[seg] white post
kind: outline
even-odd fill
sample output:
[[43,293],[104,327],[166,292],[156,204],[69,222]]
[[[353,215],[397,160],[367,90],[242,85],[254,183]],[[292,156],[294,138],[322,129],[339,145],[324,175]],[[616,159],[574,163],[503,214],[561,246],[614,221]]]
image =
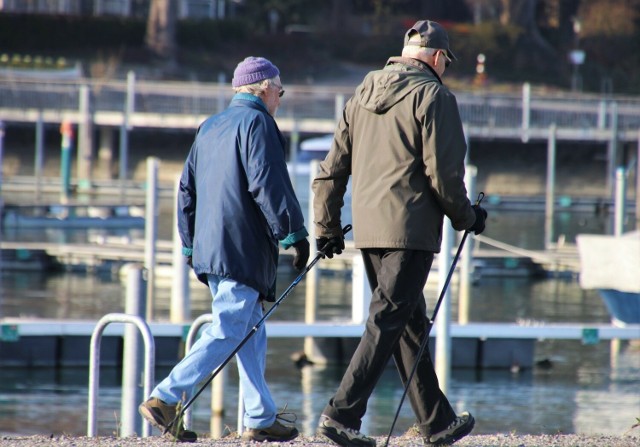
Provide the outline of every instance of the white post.
[[243,391],[242,384],[240,381],[238,387],[239,392],[238,397],[238,401],[237,424],[237,432],[240,437],[244,430],[244,421],[243,423],[245,408],[244,410]]
[[529,138],[530,119],[531,97],[531,85],[527,82],[523,84],[522,91],[522,121],[521,126],[522,134],[521,139],[523,142],[527,142]]
[[636,225],[636,229],[640,231],[640,129],[638,133],[638,138],[637,149],[635,170],[636,186],[635,192],[636,196],[635,207]]
[[617,167],[616,172],[615,192],[614,215],[614,236],[621,236],[624,231],[624,227],[626,184],[626,173],[624,167]]
[[[141,432],[142,420],[138,413],[137,407],[140,402],[151,396],[143,396],[140,379],[143,368],[143,364],[141,355],[142,337],[137,328],[132,325],[126,325],[124,329],[124,339],[122,381],[121,420],[120,437],[128,437]],[[145,291],[142,265],[134,264],[128,268],[125,310],[126,314],[144,318],[145,308]]]
[[157,230],[158,208],[157,192],[158,184],[158,175],[159,159],[155,157],[149,157],[147,160],[147,174],[145,214],[145,267],[147,271],[147,310],[146,315],[147,321],[152,321],[153,317],[155,300],[155,276],[156,254]]
[[91,112],[90,95],[90,90],[88,85],[81,85],[79,93],[79,111],[80,119],[78,123],[77,154],[77,183],[78,189],[86,190],[91,188],[91,181],[93,134],[93,128]]
[[210,430],[212,438],[222,438],[223,434],[224,398],[224,391],[229,368],[223,368],[217,376],[213,380],[212,385],[211,408]]
[[[173,323],[181,323],[190,319],[190,297],[189,268],[182,253],[182,243],[179,235],[177,217],[177,213],[174,213],[172,262],[173,268],[171,297],[170,310],[170,321]],[[174,210],[177,210],[177,200],[180,181],[179,176],[176,181],[174,190],[175,202]]]
[[370,287],[364,267],[364,263],[362,257],[359,255],[355,255],[352,260],[352,322],[356,324],[364,323],[368,317],[368,311],[371,300],[372,293]]
[[[437,374],[442,392],[447,394],[449,384],[451,364],[450,357],[451,348],[450,329],[451,319],[450,290],[448,287],[443,296],[443,299],[435,323],[437,331],[436,344],[435,369]],[[438,257],[438,270],[439,290],[442,291],[445,285],[452,258],[451,254],[453,243],[452,243],[454,231],[447,217],[443,225],[443,230],[441,251]]]
[[555,124],[552,124],[549,129],[548,143],[547,148],[547,167],[545,219],[545,248],[550,249],[554,236],[554,220],[555,181],[556,145],[556,137],[557,129]]
[[[466,243],[462,250],[460,263],[459,282],[458,322],[460,324],[467,324],[469,321],[469,308],[471,291],[472,275],[473,247],[471,243]],[[465,173],[465,182],[469,199],[473,202],[475,201],[475,182],[477,174],[477,168],[472,165],[467,165]]]
[[[314,323],[316,318],[317,308],[318,280],[318,268],[313,268],[305,275],[305,323],[310,324]],[[319,169],[319,162],[313,159],[310,164],[309,192],[308,213],[308,221],[306,226],[309,233],[309,239],[311,246],[311,252],[315,252],[315,229],[313,221],[314,212],[313,211],[313,204],[314,196],[311,185],[315,176]],[[315,352],[315,342],[313,337],[305,337],[303,351],[309,359],[313,359]]]

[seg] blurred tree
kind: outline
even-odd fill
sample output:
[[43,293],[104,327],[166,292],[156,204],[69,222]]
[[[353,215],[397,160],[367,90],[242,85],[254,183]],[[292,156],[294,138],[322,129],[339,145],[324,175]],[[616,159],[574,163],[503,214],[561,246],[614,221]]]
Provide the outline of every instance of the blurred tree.
[[592,0],[581,2],[578,14],[581,25],[581,37],[608,37],[631,36],[638,32],[638,20],[640,17],[640,0]]
[[176,30],[177,2],[172,0],[152,0],[150,6],[146,30],[145,43],[148,49],[155,55],[164,59],[173,60],[175,57],[176,43]]
[[347,20],[347,16],[351,13],[352,9],[352,0],[331,0],[330,25],[330,29],[334,31],[343,31],[346,29],[348,21]]
[[522,29],[523,32],[518,43],[518,53],[514,61],[515,68],[545,67],[545,70],[555,71],[561,68],[547,62],[558,59],[558,53],[545,39],[539,31],[536,18],[538,0],[501,0],[502,4],[502,11],[500,17],[500,22],[505,26],[514,25]]
[[309,24],[313,22],[313,17],[317,16],[320,11],[326,10],[329,6],[323,4],[319,5],[317,1],[311,0],[244,0],[242,3],[242,16],[247,18],[255,31],[264,32],[269,29],[269,16],[274,13],[277,13],[279,18],[279,27],[282,29],[291,24]]

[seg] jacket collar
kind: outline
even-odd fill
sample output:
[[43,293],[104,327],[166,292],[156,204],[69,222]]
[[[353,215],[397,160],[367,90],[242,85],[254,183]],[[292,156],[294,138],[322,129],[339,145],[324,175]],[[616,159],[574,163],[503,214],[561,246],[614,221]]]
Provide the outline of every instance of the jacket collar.
[[253,95],[254,94],[239,92],[241,93],[237,93],[233,96],[232,101],[233,102],[237,100],[243,100],[251,102],[256,104],[262,108],[264,109],[264,111],[268,113],[268,110],[265,104],[260,97]]
[[392,57],[387,61],[386,66],[394,64],[398,64],[407,65],[417,69],[424,72],[431,72],[442,85],[442,80],[431,66],[417,59],[410,58],[404,57]]

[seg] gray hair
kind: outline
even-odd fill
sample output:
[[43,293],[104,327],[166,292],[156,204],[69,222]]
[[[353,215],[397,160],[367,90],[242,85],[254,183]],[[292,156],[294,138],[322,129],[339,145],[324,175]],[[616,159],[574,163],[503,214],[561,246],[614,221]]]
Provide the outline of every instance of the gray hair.
[[415,42],[420,43],[421,39],[420,34],[416,33],[410,37],[407,45],[404,46],[402,52],[402,57],[407,57],[417,59],[421,59],[427,56],[431,56],[435,54],[439,49],[429,48],[413,44]]
[[269,87],[274,86],[280,86],[279,80],[279,76],[267,79],[251,84],[244,85],[239,87],[235,87],[233,88],[236,93],[247,93],[251,94],[255,96],[259,96],[266,91]]

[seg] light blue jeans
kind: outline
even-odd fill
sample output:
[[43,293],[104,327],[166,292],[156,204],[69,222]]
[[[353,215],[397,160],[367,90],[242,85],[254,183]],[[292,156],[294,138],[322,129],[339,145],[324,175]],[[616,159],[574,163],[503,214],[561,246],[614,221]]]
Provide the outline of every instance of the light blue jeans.
[[[175,404],[182,400],[183,393],[188,401],[193,394],[196,386],[210,375],[233,351],[263,316],[262,304],[257,291],[250,287],[230,279],[214,275],[206,275],[212,296],[212,324],[203,330],[200,337],[185,357],[175,366],[167,377],[152,391],[151,395],[169,404]],[[275,422],[276,408],[264,377],[266,360],[267,340],[265,328],[263,324],[244,345],[236,355],[245,411],[244,426],[248,428],[267,428]]]

